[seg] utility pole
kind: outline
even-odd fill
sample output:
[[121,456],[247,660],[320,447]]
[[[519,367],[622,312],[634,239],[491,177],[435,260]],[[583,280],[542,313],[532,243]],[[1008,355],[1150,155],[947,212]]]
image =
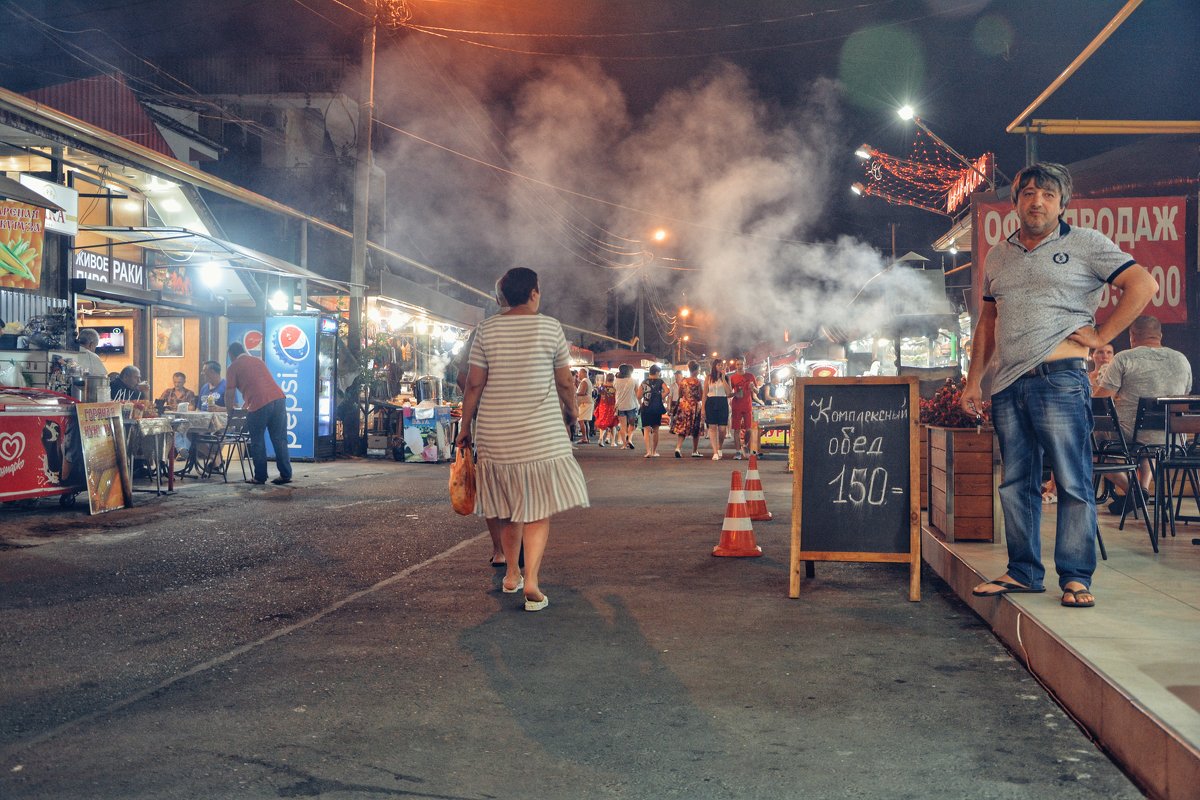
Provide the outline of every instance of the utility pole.
[[[369,213],[369,192],[371,168],[376,30],[377,26],[377,9],[372,2],[370,22],[363,33],[359,103],[354,180],[349,335],[349,349],[355,359],[360,359],[362,350],[364,303],[364,287],[366,283],[366,249]],[[360,417],[358,401],[356,396],[348,425],[343,425],[354,433],[346,439],[352,453],[358,456],[360,449]]]
[[644,274],[639,275],[639,289],[637,297],[637,324],[638,346],[642,352],[647,352],[644,338],[645,334],[644,321],[645,289],[645,279]]

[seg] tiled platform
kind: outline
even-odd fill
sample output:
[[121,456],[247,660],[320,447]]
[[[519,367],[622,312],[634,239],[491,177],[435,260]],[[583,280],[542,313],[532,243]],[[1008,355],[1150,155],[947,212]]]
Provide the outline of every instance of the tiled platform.
[[1190,544],[1200,533],[1200,524],[1180,526],[1177,538],[1160,540],[1160,554],[1152,551],[1144,525],[1127,520],[1125,531],[1117,531],[1117,518],[1102,512],[1101,528],[1109,558],[1101,562],[1093,582],[1097,605],[1089,610],[1061,608],[1053,572],[1054,506],[1043,517],[1043,557],[1048,569],[1046,594],[979,598],[970,595],[974,584],[1004,574],[1008,557],[1003,543],[946,542],[926,525],[922,532],[923,557],[957,594],[994,628],[996,633],[1152,798],[1200,798],[1200,547]]

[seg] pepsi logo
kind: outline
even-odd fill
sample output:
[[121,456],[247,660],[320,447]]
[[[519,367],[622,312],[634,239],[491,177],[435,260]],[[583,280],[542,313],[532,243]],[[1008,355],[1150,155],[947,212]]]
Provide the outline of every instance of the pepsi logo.
[[275,331],[273,346],[276,353],[281,359],[294,366],[298,365],[308,357],[311,347],[309,339],[305,332],[295,324],[286,324]]
[[243,345],[247,351],[252,353],[258,351],[261,347],[263,339],[263,333],[254,329],[246,332],[243,338]]

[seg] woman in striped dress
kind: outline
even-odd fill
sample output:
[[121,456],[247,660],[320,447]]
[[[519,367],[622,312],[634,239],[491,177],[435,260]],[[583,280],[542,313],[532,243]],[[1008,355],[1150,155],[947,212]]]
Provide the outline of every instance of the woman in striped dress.
[[[585,479],[574,457],[568,429],[577,419],[574,381],[569,366],[568,349],[560,322],[539,314],[540,292],[535,271],[514,267],[497,282],[498,301],[508,309],[480,323],[471,353],[457,447],[470,447],[472,420],[478,461],[477,477],[478,507],[482,516],[501,518],[505,523],[502,539],[507,571],[501,587],[506,594],[524,590],[525,611],[541,611],[549,602],[539,585],[539,572],[549,532],[550,517],[557,512],[589,505]],[[526,573],[522,577],[518,564],[518,554],[523,543]]]

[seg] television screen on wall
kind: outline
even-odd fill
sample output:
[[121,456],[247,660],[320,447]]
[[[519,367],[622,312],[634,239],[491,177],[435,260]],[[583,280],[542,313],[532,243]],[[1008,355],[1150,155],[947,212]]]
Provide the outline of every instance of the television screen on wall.
[[97,354],[124,354],[126,350],[126,330],[124,326],[104,326],[91,328],[99,335],[99,343],[96,349]]

